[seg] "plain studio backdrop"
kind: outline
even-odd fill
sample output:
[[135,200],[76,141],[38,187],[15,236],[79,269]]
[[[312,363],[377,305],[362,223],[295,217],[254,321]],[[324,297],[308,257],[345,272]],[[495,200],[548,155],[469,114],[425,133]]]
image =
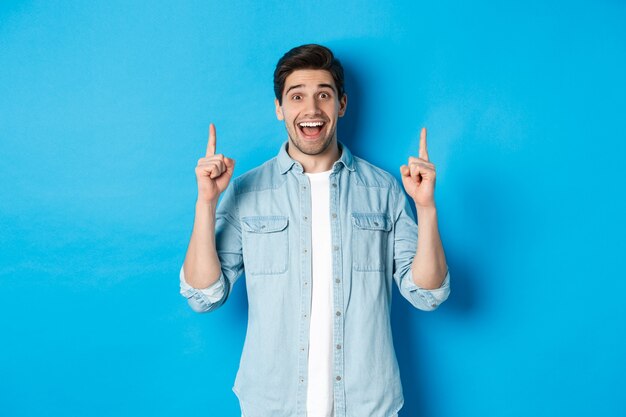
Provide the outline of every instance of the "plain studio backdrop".
[[287,134],[274,115],[272,75],[277,59],[290,48],[305,43],[321,43],[333,49],[347,69],[348,115],[340,122],[339,137],[354,153],[399,176],[399,166],[418,151],[419,128],[428,127],[428,151],[438,170],[436,196],[441,233],[452,277],[452,297],[433,313],[415,310],[394,290],[392,325],[406,399],[400,417],[556,416],[626,416],[625,190],[623,165],[626,148],[626,5],[623,1],[435,2],[389,1],[174,2],[70,1],[2,1],[0,14],[0,416],[238,416],[238,401],[231,391],[245,335],[247,315],[245,279],[238,281],[228,302],[214,314],[195,314],[179,294],[178,276],[192,228],[196,190],[194,167],[206,148],[208,123],[217,124],[217,150],[237,160],[236,176],[274,156]]

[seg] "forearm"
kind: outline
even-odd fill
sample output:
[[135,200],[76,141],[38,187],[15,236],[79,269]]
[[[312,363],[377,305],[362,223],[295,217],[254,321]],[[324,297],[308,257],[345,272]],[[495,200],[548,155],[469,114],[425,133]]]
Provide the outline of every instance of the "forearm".
[[412,265],[412,278],[416,285],[425,289],[434,289],[439,288],[442,284],[447,272],[447,265],[438,227],[437,212],[435,207],[421,208],[417,207],[418,225],[418,240],[416,253]]
[[197,202],[196,206],[193,230],[183,266],[186,282],[193,287],[200,289],[209,287],[217,281],[221,273],[221,265],[217,255],[215,240],[215,233],[216,203],[207,203]]

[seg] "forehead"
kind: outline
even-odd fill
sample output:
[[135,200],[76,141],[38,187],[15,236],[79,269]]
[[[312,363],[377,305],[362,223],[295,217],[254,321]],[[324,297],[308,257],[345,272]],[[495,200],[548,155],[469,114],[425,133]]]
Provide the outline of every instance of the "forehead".
[[294,86],[301,85],[305,88],[317,88],[319,84],[330,84],[336,88],[333,78],[329,71],[316,69],[303,69],[299,70],[295,70],[286,77],[283,91],[287,91],[290,87]]

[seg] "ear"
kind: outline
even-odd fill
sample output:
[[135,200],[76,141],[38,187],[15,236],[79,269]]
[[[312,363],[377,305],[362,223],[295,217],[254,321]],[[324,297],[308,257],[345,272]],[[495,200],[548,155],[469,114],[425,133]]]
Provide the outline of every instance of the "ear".
[[339,107],[338,115],[339,117],[343,117],[346,111],[347,105],[347,94],[344,93],[340,100],[339,101],[340,109]]
[[276,114],[278,120],[284,120],[284,116],[283,114],[281,105],[279,103],[278,99],[275,98],[275,102]]

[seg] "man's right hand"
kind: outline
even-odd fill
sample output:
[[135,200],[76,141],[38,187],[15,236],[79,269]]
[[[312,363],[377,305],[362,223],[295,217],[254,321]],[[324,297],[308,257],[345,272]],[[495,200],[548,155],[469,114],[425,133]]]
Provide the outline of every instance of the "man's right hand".
[[195,169],[198,187],[198,202],[216,204],[221,193],[226,189],[234,171],[235,161],[220,154],[215,154],[216,148],[216,133],[215,126],[211,123],[209,129],[209,135],[206,156],[198,160],[198,164]]

